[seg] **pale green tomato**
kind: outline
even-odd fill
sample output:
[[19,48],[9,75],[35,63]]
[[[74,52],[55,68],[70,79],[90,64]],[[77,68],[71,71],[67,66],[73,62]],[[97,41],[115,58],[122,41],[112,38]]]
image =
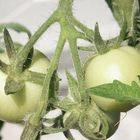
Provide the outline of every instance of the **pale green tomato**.
[[[126,84],[130,85],[132,81],[136,81],[140,86],[139,82],[140,84],[138,77],[136,76],[140,75],[140,56],[139,52],[135,49],[131,47],[127,46],[123,47],[121,47],[117,49],[110,50],[110,51],[102,55],[95,56],[94,58],[89,61],[85,70],[85,77],[86,87],[88,88],[93,87],[107,83],[112,83],[114,79],[115,80],[118,80]],[[128,103],[122,103],[115,101],[117,100],[102,97],[93,95],[93,97],[97,105],[102,109],[106,111],[127,111],[134,107],[132,104]]]
[[[25,83],[25,87],[21,92],[13,94],[14,95],[6,95],[4,89],[5,84],[7,75],[1,71],[0,72],[0,119],[5,121],[12,122],[19,122],[25,119],[28,114],[33,113],[37,109],[41,93],[42,93],[42,85],[37,84],[27,81]],[[49,61],[47,57],[40,52],[35,50],[34,53],[31,66],[30,66],[29,70],[40,73],[44,73],[45,74],[49,64]],[[5,52],[0,54],[0,60],[1,60],[6,63],[9,64],[9,61],[7,56]]]

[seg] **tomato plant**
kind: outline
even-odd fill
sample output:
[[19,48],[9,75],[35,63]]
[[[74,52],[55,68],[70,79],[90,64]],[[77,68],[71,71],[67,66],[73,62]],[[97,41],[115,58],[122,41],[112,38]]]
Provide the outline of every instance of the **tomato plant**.
[[[14,94],[12,94],[6,95],[4,88],[6,81],[7,74],[0,70],[0,119],[5,121],[12,122],[16,122],[23,121],[29,113],[31,113],[35,112],[38,106],[39,101],[42,91],[42,84],[39,84],[33,81],[25,81],[25,88],[20,91]],[[30,67],[23,72],[25,73],[29,70],[33,72],[36,72],[45,74],[49,64],[49,61],[47,57],[39,51],[35,50],[34,53],[32,60],[32,63]],[[7,64],[9,64],[9,59],[5,51],[1,53],[0,54],[0,60],[1,60]]]
[[[140,73],[140,54],[136,48],[139,48],[140,29],[139,22],[140,17],[138,0],[135,1],[130,13],[133,13],[129,27],[127,26],[128,18],[126,21],[125,13],[120,23],[118,24],[122,25],[120,35],[114,38],[107,40],[103,40],[99,31],[98,24],[96,24],[94,31],[83,24],[75,18],[72,11],[72,7],[74,0],[60,0],[57,9],[52,14],[40,27],[33,35],[24,27],[16,23],[4,24],[0,24],[0,45],[4,43],[4,50],[0,48],[0,119],[9,122],[17,122],[26,121],[24,130],[20,138],[22,140],[33,140],[40,139],[41,135],[62,132],[67,139],[74,140],[74,138],[69,129],[76,129],[87,138],[91,140],[103,140],[113,135],[117,129],[120,121],[120,111],[127,111],[140,103],[140,84],[138,76]],[[52,55],[50,63],[46,56],[33,48],[35,43],[48,28],[55,23],[60,23],[60,33],[54,54]],[[68,82],[68,94],[61,99],[58,93],[62,90],[59,90],[59,82],[60,80],[57,75],[61,56],[66,43],[69,45],[72,58],[75,70],[75,78],[67,69],[66,74]],[[29,39],[25,45],[18,47],[18,43],[14,42],[7,28],[13,29],[18,32],[25,32],[29,37]],[[86,65],[86,69],[83,69],[79,54],[79,49],[91,51],[96,55],[87,61]],[[117,9],[122,12],[123,8],[118,8],[119,6],[118,1],[114,3],[106,0],[112,9],[117,4],[114,15],[119,19],[120,15]],[[58,108],[62,111],[55,117],[47,117],[50,112]],[[90,43],[89,46],[78,46],[78,39],[82,39]],[[1,129],[3,125],[3,122],[1,122]],[[111,94],[115,92],[115,96]],[[128,11],[129,7],[125,10]]]
[[[140,55],[138,51],[134,48],[127,46],[123,47],[121,47],[117,49],[110,50],[110,51],[102,55],[98,55],[92,58],[88,63],[85,72],[85,76],[86,84],[87,88],[96,86],[107,83],[112,83],[114,79],[115,80],[118,80],[126,84],[130,85],[132,81],[136,81],[139,85],[140,82],[139,81],[138,75],[140,75],[140,63],[139,58],[140,60]],[[134,107],[131,103],[121,103],[112,99],[101,97],[93,95],[93,97],[95,101],[99,107],[106,111],[127,111]]]

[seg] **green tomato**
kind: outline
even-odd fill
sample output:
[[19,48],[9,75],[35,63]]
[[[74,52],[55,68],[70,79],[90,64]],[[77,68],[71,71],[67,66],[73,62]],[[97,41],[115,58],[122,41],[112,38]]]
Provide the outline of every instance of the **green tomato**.
[[[104,84],[113,82],[113,80],[118,80],[126,84],[130,85],[132,81],[136,81],[140,86],[140,84],[139,80],[137,76],[140,75],[140,55],[138,51],[134,48],[127,46],[123,47],[121,47],[117,49],[110,50],[110,51],[102,55],[98,55],[92,58],[87,64],[85,71],[85,77],[86,87],[88,88],[93,87]],[[97,105],[102,109],[106,111],[123,111],[121,112],[127,111],[133,108],[134,106],[130,103],[122,103],[117,101],[113,99],[107,98],[102,97],[93,95],[93,97]]]
[[[37,109],[41,93],[42,93],[42,85],[37,84],[32,82],[27,81],[25,82],[25,86],[23,90],[19,92],[14,94],[6,95],[4,89],[5,84],[7,75],[0,70],[0,119],[5,121],[12,122],[19,122],[24,120],[28,114],[33,113]],[[35,49],[34,53],[31,66],[29,68],[30,71],[32,71],[45,74],[49,64],[49,61],[47,57],[40,52],[36,50]],[[9,64],[9,60],[6,53],[4,52],[2,53],[0,53],[0,60],[1,60],[6,63]]]

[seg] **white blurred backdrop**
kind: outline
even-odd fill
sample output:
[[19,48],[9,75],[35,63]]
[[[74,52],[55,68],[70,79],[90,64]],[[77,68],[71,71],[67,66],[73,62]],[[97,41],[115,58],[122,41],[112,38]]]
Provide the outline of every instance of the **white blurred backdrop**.
[[[58,0],[0,0],[0,23],[3,22],[15,21],[23,24],[26,26],[34,33],[39,26],[43,23],[56,8],[58,4]],[[75,0],[73,7],[74,14],[79,20],[90,28],[94,29],[95,23],[98,22],[101,33],[104,39],[106,39],[117,35],[120,30],[104,0]],[[115,134],[108,140],[139,140],[140,138],[139,132],[140,132],[139,126],[140,124],[140,107],[138,106],[126,114],[122,114],[121,122],[119,128]],[[44,34],[36,44],[35,47],[43,52],[47,55],[51,57],[55,48],[56,43],[59,33],[59,26],[56,24],[50,28],[47,33]],[[2,131],[3,140],[19,140],[23,128],[19,125],[12,124],[6,123]],[[72,72],[74,72],[70,57],[65,57],[69,55],[69,53],[68,47],[65,47],[64,52],[61,59],[60,68],[60,77],[64,79],[61,81],[62,87],[62,91],[65,95],[66,89],[66,79],[64,75],[64,69],[67,68],[71,69]],[[59,139],[62,140],[66,140],[62,133],[44,136],[40,139],[43,140],[47,139],[50,140],[55,140]],[[18,34],[13,33],[13,39],[18,40],[24,43],[27,41],[27,37],[24,35],[19,36]],[[82,136],[77,131],[73,130],[72,132],[77,140],[87,140]],[[82,43],[87,43],[85,42],[79,42]],[[64,59],[68,58],[68,60]]]

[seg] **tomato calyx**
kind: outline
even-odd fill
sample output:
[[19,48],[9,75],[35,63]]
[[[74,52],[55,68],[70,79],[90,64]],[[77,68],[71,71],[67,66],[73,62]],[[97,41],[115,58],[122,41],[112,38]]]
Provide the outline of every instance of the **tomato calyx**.
[[[34,50],[32,48],[30,51],[27,57],[27,59],[22,59],[22,54],[19,56],[18,52],[19,53],[22,48],[23,50],[23,45],[20,44],[16,42],[13,42],[11,37],[7,29],[5,29],[4,32],[4,38],[5,43],[2,42],[0,47],[1,49],[1,54],[6,56],[5,57],[9,56],[8,57],[8,61],[7,59],[6,63],[1,60],[0,61],[0,69],[3,73],[7,75],[5,86],[4,88],[5,92],[7,95],[16,93],[17,92],[22,90],[25,86],[25,82],[28,81],[41,85],[42,85],[45,77],[45,73],[36,72],[31,70],[29,70],[32,63],[32,59]],[[19,62],[23,61],[22,62],[22,63]],[[20,56],[20,60],[19,58]]]
[[17,92],[22,90],[24,88],[25,84],[23,81],[24,80],[19,79],[22,77],[17,77],[17,76],[13,78],[8,76],[6,80],[5,87],[4,86],[5,92],[8,96],[8,94],[13,94]]
[[[8,75],[6,81],[5,86],[4,90],[5,88],[5,92],[8,96],[8,94],[12,94],[22,90],[23,89],[25,84],[23,80],[24,78],[23,79],[23,74],[22,74],[24,70],[26,70],[31,64],[33,53],[33,49],[31,49],[30,53],[29,53],[27,58],[25,62],[22,64],[21,62],[20,65],[16,66],[16,64],[19,64],[20,60],[18,55],[19,49],[20,48],[16,48],[14,43],[7,29],[5,27],[4,32],[4,39],[6,51],[9,61],[9,64],[6,64],[0,60],[0,69],[5,73]],[[22,57],[21,55],[20,57]]]

